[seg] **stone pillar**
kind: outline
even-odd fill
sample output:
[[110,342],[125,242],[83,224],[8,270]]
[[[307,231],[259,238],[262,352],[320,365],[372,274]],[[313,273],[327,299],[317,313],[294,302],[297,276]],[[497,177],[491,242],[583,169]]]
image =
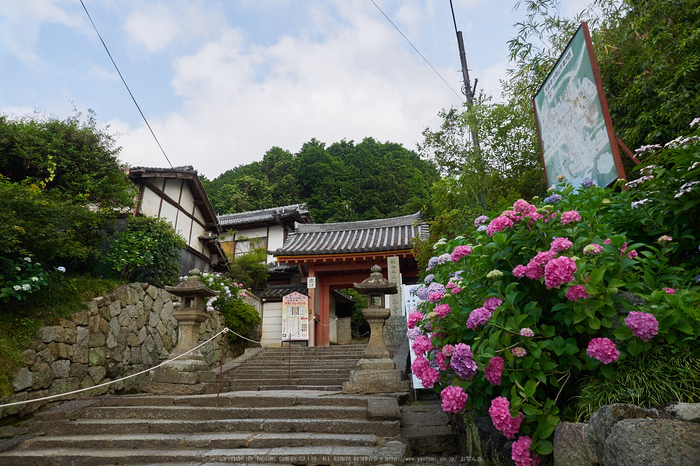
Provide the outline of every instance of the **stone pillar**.
[[406,339],[406,328],[407,326],[406,317],[402,315],[402,304],[401,281],[399,259],[398,255],[387,258],[387,269],[388,281],[394,283],[397,288],[397,293],[390,296],[390,306],[391,314],[385,323],[383,329],[384,342],[390,347],[399,347]]

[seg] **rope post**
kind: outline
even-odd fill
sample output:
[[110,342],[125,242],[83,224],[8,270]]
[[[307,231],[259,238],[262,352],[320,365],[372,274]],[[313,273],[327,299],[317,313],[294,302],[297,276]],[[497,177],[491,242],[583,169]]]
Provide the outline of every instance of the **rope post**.
[[222,377],[223,361],[224,350],[226,339],[226,335],[228,332],[228,328],[225,327],[222,341],[220,353],[220,364],[218,382],[216,405],[217,409],[219,406],[219,399],[221,388]]

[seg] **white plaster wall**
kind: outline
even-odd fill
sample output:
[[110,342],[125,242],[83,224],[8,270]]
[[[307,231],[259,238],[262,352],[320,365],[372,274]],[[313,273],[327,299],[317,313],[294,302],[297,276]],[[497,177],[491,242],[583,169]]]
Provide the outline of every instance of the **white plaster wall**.
[[[161,213],[160,217],[168,221],[177,231],[176,222],[178,211],[176,207],[172,205],[167,202],[163,201],[161,209]],[[187,238],[183,233],[179,232],[177,233],[181,234],[184,238]],[[157,212],[153,215],[157,217]]]
[[335,297],[331,295],[330,297],[329,310],[329,322],[331,322],[329,330],[329,342],[338,344],[338,323],[339,322],[335,321],[336,317],[335,307],[336,305],[335,301]]
[[[269,227],[268,246],[268,251],[274,251],[282,247],[284,243],[284,230],[281,226]],[[276,258],[272,255],[268,253],[267,262],[272,263],[276,262]]]
[[[165,179],[165,186],[163,190],[166,195],[176,202],[180,201],[180,192],[183,181],[178,179]],[[183,195],[183,201],[186,196]]]
[[158,217],[158,213],[160,205],[161,199],[158,195],[147,187],[145,187],[141,204],[141,212],[146,216],[154,217]]
[[283,305],[282,302],[265,302],[263,306],[262,333],[261,341],[263,345],[270,346],[281,346],[282,316]]

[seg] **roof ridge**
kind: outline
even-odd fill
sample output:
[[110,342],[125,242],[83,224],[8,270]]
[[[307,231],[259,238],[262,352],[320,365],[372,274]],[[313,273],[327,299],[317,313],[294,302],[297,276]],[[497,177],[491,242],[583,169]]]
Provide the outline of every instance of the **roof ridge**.
[[348,222],[327,223],[307,224],[295,224],[295,233],[340,231],[344,230],[380,228],[392,226],[409,226],[421,221],[422,216],[420,211],[413,214],[395,217]]

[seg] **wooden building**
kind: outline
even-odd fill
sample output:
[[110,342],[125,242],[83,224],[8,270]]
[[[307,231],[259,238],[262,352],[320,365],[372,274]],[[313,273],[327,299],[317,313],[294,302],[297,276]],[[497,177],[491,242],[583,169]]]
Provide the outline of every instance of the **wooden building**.
[[180,274],[185,275],[192,269],[197,268],[203,271],[227,271],[228,261],[218,241],[221,230],[215,214],[197,174],[191,165],[172,168],[133,167],[128,170],[128,176],[137,189],[137,201],[132,215],[156,217],[169,221],[178,234],[184,238],[187,244],[186,249],[182,251],[180,261]]
[[[429,234],[429,226],[423,222],[420,213],[392,218],[353,222],[320,224],[297,224],[282,246],[274,252],[279,264],[285,266],[298,266],[302,283],[306,285],[308,290],[310,314],[316,320],[312,330],[309,345],[326,346],[332,342],[331,337],[337,330],[331,320],[332,291],[352,287],[354,283],[360,283],[369,276],[371,267],[376,264],[380,266],[386,278],[400,285],[415,283],[418,272],[412,249],[415,238],[426,239]],[[393,317],[400,314],[402,296],[398,294],[391,297],[390,302]],[[268,326],[281,319],[281,315],[267,315]],[[401,331],[405,333],[405,323]]]

